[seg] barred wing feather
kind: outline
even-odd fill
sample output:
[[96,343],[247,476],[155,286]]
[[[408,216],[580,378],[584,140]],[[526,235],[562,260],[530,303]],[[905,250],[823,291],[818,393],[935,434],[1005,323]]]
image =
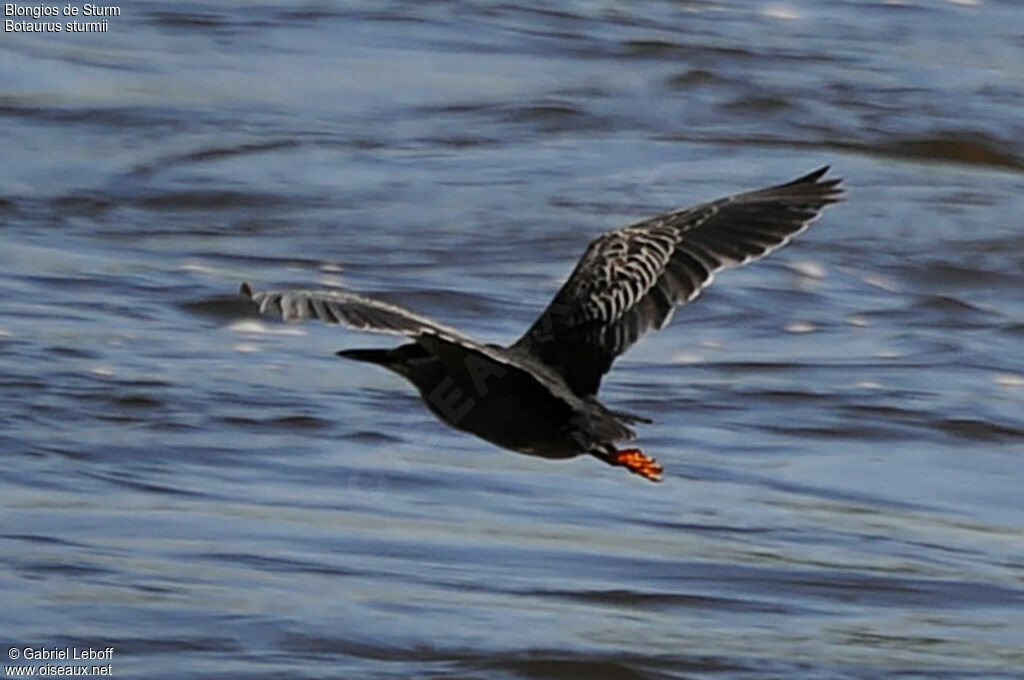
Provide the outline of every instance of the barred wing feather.
[[594,396],[613,361],[648,331],[668,324],[676,307],[693,299],[712,282],[715,272],[749,263],[788,243],[818,217],[823,208],[842,199],[841,179],[823,179],[827,166],[785,184],[735,195],[662,215],[602,234],[591,243],[571,275],[547,308],[514,347],[531,355],[561,374],[578,396]]
[[434,335],[453,342],[475,344],[474,340],[454,329],[398,306],[342,290],[306,289],[295,289],[255,291],[246,283],[242,283],[240,290],[241,295],[257,305],[261,314],[268,315],[279,314],[284,321],[293,322],[313,319],[334,324],[340,324],[358,330],[408,336],[414,338],[424,334]]

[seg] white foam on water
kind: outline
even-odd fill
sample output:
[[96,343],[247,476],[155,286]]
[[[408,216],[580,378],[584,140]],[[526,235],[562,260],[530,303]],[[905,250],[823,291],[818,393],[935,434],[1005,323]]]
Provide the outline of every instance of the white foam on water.
[[259,321],[249,319],[234,322],[227,326],[228,330],[233,332],[254,335],[287,335],[300,336],[307,335],[306,331],[300,328],[289,326],[270,326]]
[[195,272],[209,275],[222,274],[223,272],[194,260],[187,260],[178,267],[178,270],[185,271]]
[[762,11],[763,15],[774,19],[785,20],[795,20],[801,18],[796,9],[787,5],[771,5],[766,7]]
[[810,333],[817,330],[817,326],[812,323],[804,321],[799,321],[797,322],[791,322],[784,327],[784,330],[789,333],[800,334]]
[[855,383],[855,387],[867,389],[882,389],[882,384],[876,381],[868,380],[862,380]]
[[789,269],[798,274],[805,277],[817,279],[821,279],[825,277],[826,273],[825,267],[820,263],[808,260],[801,261],[789,262],[786,265]]
[[674,355],[671,359],[672,363],[685,364],[694,364],[703,363],[704,359],[698,354],[691,352],[684,352]]
[[1016,374],[1001,374],[994,377],[993,380],[994,384],[1005,387],[1014,388],[1024,387],[1024,375]]
[[863,277],[864,282],[870,285],[889,292],[897,292],[899,288],[895,281],[888,277],[876,274],[872,274]]

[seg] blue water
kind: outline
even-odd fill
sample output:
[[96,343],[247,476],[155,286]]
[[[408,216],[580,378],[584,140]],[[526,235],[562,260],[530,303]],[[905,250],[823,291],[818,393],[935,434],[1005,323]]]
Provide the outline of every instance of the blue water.
[[[1024,662],[1024,121],[1024,18],[1015,2],[795,2],[548,3],[130,3],[103,34],[3,34],[0,43],[0,641],[11,647],[113,647],[114,678],[688,678],[1019,678]],[[400,302],[493,343],[515,339],[543,307],[596,233],[667,209],[789,179],[828,162],[846,181],[849,196],[788,248],[751,267],[722,274],[706,294],[618,362],[601,390],[606,404],[652,417],[636,442],[666,466],[666,482],[654,485],[588,458],[556,462],[516,455],[440,425],[399,377],[333,357],[343,347],[391,346],[393,341],[318,325],[287,326],[246,316],[237,284],[345,287]]]

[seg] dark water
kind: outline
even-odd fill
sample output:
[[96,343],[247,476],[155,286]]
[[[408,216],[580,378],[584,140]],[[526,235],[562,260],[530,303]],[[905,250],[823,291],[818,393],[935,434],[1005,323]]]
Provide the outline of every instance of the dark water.
[[[1024,22],[1017,2],[829,2],[516,3],[127,3],[104,35],[3,34],[0,40],[0,612],[0,640],[8,646],[112,647],[115,678],[1020,678],[1024,659]],[[436,424],[400,378],[332,357],[338,348],[390,343],[321,326],[287,327],[246,318],[233,294],[239,283],[346,286],[405,303],[489,340],[513,339],[542,307],[596,232],[668,208],[794,177],[825,162],[846,178],[850,196],[791,247],[755,266],[723,275],[703,298],[621,360],[602,391],[608,404],[654,417],[638,442],[668,468],[660,487],[587,459],[551,463],[501,451]]]

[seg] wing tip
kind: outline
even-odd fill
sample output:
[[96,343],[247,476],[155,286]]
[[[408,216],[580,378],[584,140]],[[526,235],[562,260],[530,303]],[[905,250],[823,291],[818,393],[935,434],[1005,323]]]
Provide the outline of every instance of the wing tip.
[[814,190],[818,199],[822,201],[825,206],[845,200],[846,195],[842,177],[831,177],[823,179],[826,174],[831,170],[831,165],[826,164],[777,188],[804,188]]
[[806,175],[806,178],[815,181],[819,179],[829,172],[831,168],[830,164],[826,164],[822,166],[811,172]]
[[243,297],[248,300],[252,300],[254,295],[252,288],[248,282],[242,282],[239,288],[239,294]]
[[842,178],[830,178],[822,182],[818,182],[831,170],[831,164],[826,164],[787,183],[789,186],[801,184],[815,184],[824,185],[830,183],[838,183],[842,181]]

